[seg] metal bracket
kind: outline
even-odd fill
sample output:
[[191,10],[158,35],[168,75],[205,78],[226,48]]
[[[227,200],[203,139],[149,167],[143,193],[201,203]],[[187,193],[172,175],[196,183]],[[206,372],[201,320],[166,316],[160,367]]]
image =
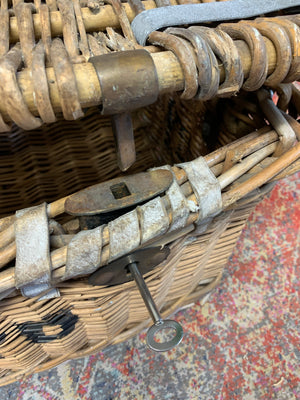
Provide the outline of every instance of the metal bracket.
[[159,87],[156,69],[154,62],[149,52],[140,48],[139,50],[116,52],[89,58],[89,60],[94,66],[99,80],[103,102],[102,105],[102,115],[112,115],[130,111],[152,104],[156,101],[159,93]]
[[65,201],[65,212],[72,215],[81,216],[100,214],[105,214],[135,206],[163,193],[169,188],[173,181],[173,175],[170,171],[162,169],[158,169],[153,171],[117,178],[95,185],[91,186],[72,195]]
[[196,24],[215,21],[238,20],[253,17],[272,12],[298,6],[300,5],[300,0],[262,0],[231,0],[230,1],[206,3],[202,4],[189,4],[157,8],[144,11],[137,15],[132,22],[131,26],[138,43],[144,46],[150,33],[165,27]]
[[115,285],[122,284],[129,281],[132,281],[134,278],[128,268],[128,265],[132,263],[137,263],[141,274],[143,275],[149,272],[159,264],[166,259],[170,252],[169,248],[165,247],[161,249],[157,247],[153,247],[149,248],[141,249],[133,253],[125,256],[105,266],[100,268],[90,276],[88,281],[92,285]]
[[114,134],[116,143],[116,147],[118,156],[118,162],[119,168],[123,171],[125,171],[135,162],[136,158],[135,146],[133,126],[132,119],[130,113],[123,113],[119,114],[115,114],[112,118],[112,127]]
[[112,120],[112,124],[115,137],[118,157],[118,163],[121,170],[125,171],[134,163],[136,156],[132,122],[131,120],[130,111],[152,104],[156,101],[159,93],[159,87],[156,69],[154,62],[149,52],[142,49],[137,50],[116,52],[89,58],[89,62],[93,64],[97,74],[100,86],[103,100],[101,110],[102,115],[113,115]]

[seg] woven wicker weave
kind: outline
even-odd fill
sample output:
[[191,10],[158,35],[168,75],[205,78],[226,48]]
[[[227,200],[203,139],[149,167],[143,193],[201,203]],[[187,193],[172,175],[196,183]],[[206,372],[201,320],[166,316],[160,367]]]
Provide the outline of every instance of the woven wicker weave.
[[[67,246],[51,246],[52,285],[59,289],[60,297],[40,300],[41,295],[31,298],[23,297],[15,284],[16,247],[14,226],[16,210],[46,202],[50,222],[70,236],[78,233],[77,219],[64,214],[65,197],[90,185],[167,164],[172,166],[177,181],[187,199],[197,204],[194,192],[184,171],[174,164],[190,161],[202,156],[222,188],[222,213],[196,224],[197,212],[191,213],[185,227],[171,236],[164,235],[151,239],[158,245],[167,243],[171,251],[169,257],[146,276],[146,282],[163,316],[170,315],[182,306],[209,292],[220,281],[225,264],[253,207],[272,187],[275,181],[300,169],[300,131],[296,120],[300,107],[298,90],[290,82],[299,79],[299,58],[296,51],[300,36],[299,15],[228,24],[202,32],[209,46],[208,37],[222,30],[230,35],[226,43],[236,47],[235,54],[238,60],[233,81],[226,77],[227,72],[220,64],[218,85],[210,90],[210,97],[200,100],[186,94],[196,90],[195,76],[185,68],[176,47],[171,49],[168,41],[176,32],[168,29],[166,37],[155,31],[146,49],[152,54],[160,85],[158,100],[153,104],[132,112],[136,150],[136,161],[125,174],[119,170],[110,117],[101,115],[101,91],[93,65],[87,61],[90,56],[139,49],[129,26],[134,14],[128,3],[113,0],[104,5],[100,2],[56,1],[17,2],[10,8],[6,1],[1,1],[0,20],[0,88],[3,99],[0,104],[1,153],[0,243],[0,384],[7,384],[26,374],[50,368],[66,360],[92,353],[109,344],[125,340],[151,323],[145,307],[133,281],[110,287],[95,287],[88,284],[87,277],[64,279]],[[254,25],[265,38],[265,52],[260,55],[249,52],[245,43],[245,26],[253,30]],[[106,225],[103,230],[102,266],[109,261],[109,238]],[[279,94],[278,109],[273,106],[267,90],[256,91],[265,83]],[[254,79],[256,73],[254,59],[264,63],[266,72],[262,79]],[[33,323],[42,324],[41,340],[26,331]],[[55,316],[68,320],[68,329],[51,322]],[[271,43],[277,43],[271,30],[282,36],[281,50]],[[42,75],[46,73],[46,80],[34,81],[36,69]],[[288,42],[292,50],[290,55],[283,52]],[[284,62],[276,55],[276,51],[286,54]],[[148,9],[157,6],[148,0],[144,4]],[[141,7],[142,2],[132,1],[133,9]],[[165,193],[160,197],[167,203]]]

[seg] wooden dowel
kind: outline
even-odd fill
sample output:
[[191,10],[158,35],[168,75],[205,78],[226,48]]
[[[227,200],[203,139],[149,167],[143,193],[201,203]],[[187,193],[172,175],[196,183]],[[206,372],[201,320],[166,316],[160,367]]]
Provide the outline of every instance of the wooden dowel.
[[6,265],[6,264],[14,259],[16,255],[16,242],[14,241],[5,247],[5,249],[0,252],[0,265]]
[[2,248],[6,246],[11,242],[14,240],[14,225],[12,221],[12,224],[6,228],[6,229],[1,232],[0,233],[0,248]]
[[281,179],[283,179],[295,173],[300,171],[300,160],[298,160],[286,168],[281,172],[273,177],[269,182],[277,181]]
[[59,215],[63,214],[65,210],[64,208],[65,202],[69,196],[65,196],[67,197],[62,198],[51,203],[47,205],[47,210],[48,218],[54,218]]
[[223,195],[223,203],[224,209],[236,201],[244,196],[267,182],[298,159],[300,156],[300,143],[297,143],[294,147],[279,158],[273,163],[262,171],[237,187],[227,192]]
[[7,290],[9,290],[15,288],[15,280],[14,267],[12,267],[8,269],[2,272],[1,271],[0,289],[0,293],[4,292]]
[[[13,224],[15,220],[15,215],[11,215],[0,219],[0,232],[1,232],[5,230]],[[2,246],[0,244],[0,246],[1,248]],[[1,243],[1,240],[0,242]]]
[[[299,171],[300,171],[300,159],[297,160],[290,165],[282,170],[279,174],[276,175],[267,182],[269,183],[277,181],[278,181],[287,177]],[[247,172],[247,177],[251,178],[256,175],[267,167],[269,167],[274,161],[274,157],[268,157]],[[237,181],[235,185],[233,185],[232,189],[236,187],[239,183]]]
[[234,166],[225,172],[225,173],[218,177],[218,180],[222,189],[228,186],[237,179],[241,176],[248,171],[258,163],[273,153],[276,149],[278,142],[269,145],[259,150],[246,158],[239,164],[234,165]]
[[225,160],[226,155],[228,151],[239,147],[245,145],[245,146],[249,145],[258,138],[264,134],[270,131],[270,127],[264,127],[256,131],[253,132],[248,135],[238,139],[218,149],[204,157],[209,167],[211,167]]
[[229,153],[231,156],[229,161],[231,165],[230,167],[237,163],[247,156],[265,147],[278,140],[278,133],[274,130],[270,130],[270,132],[261,135],[245,144],[241,145],[236,149],[232,149],[227,152],[226,161]]
[[[157,53],[151,53],[157,71],[160,93],[174,92],[183,90],[184,86],[184,79],[181,67],[179,61],[173,53],[169,51],[164,51]],[[102,100],[102,95],[96,71],[91,63],[82,63],[80,64],[74,64],[73,67],[80,103],[82,108],[92,107],[101,104]],[[38,116],[38,112],[35,101],[34,94],[31,71],[26,68],[17,74],[17,80],[24,99],[29,109],[34,115]],[[47,67],[46,71],[48,82],[50,98],[54,112],[58,113],[62,111],[59,92],[54,71],[52,67]],[[242,61],[243,69],[246,78],[249,74],[251,63],[251,58],[248,46],[244,41],[238,40],[235,43]],[[265,39],[266,43],[269,74],[273,72],[276,64],[276,52],[274,47],[269,39]],[[10,119],[6,111],[5,102],[0,102],[0,112],[7,123]],[[221,82],[225,75],[223,66],[220,66],[221,70]]]

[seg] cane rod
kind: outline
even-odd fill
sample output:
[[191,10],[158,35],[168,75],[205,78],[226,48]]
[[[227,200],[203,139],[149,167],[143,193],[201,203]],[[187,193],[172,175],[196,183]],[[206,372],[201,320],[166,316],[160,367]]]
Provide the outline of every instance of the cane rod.
[[[179,61],[175,55],[170,51],[164,51],[151,54],[155,65],[158,78],[159,90],[160,94],[184,90],[184,78]],[[78,93],[79,100],[82,107],[90,107],[102,104],[102,95],[96,71],[91,62],[79,64],[74,64],[73,67]],[[36,105],[34,96],[32,75],[30,69],[25,69],[17,73],[17,82],[25,102],[29,109],[34,115],[38,115],[38,111]],[[61,106],[59,90],[57,84],[55,84],[55,75],[53,67],[47,67],[46,72],[48,83],[51,102],[53,108],[56,113],[61,112]],[[251,67],[251,57],[249,49],[246,43],[241,40],[234,41],[241,59],[243,68],[244,76],[247,77]],[[266,44],[268,64],[268,73],[273,73],[276,63],[276,53],[275,48],[271,41],[266,38],[265,40]],[[3,102],[0,102],[0,111],[5,121],[10,121]],[[222,82],[225,75],[223,67],[220,64],[220,77]]]

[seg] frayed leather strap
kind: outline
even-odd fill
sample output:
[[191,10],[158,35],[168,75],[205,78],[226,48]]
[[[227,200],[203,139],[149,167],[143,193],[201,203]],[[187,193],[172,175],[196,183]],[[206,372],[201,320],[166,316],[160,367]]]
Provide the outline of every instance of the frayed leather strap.
[[15,283],[17,288],[21,289],[23,295],[27,297],[33,297],[48,290],[51,286],[51,265],[49,245],[49,236],[47,211],[46,202],[38,206],[16,211],[15,230],[16,248]]
[[176,165],[185,171],[192,187],[197,200],[199,216],[197,222],[202,220],[209,216],[214,216],[222,210],[222,205],[221,188],[218,181],[208,166],[204,158],[200,157],[192,161]]

